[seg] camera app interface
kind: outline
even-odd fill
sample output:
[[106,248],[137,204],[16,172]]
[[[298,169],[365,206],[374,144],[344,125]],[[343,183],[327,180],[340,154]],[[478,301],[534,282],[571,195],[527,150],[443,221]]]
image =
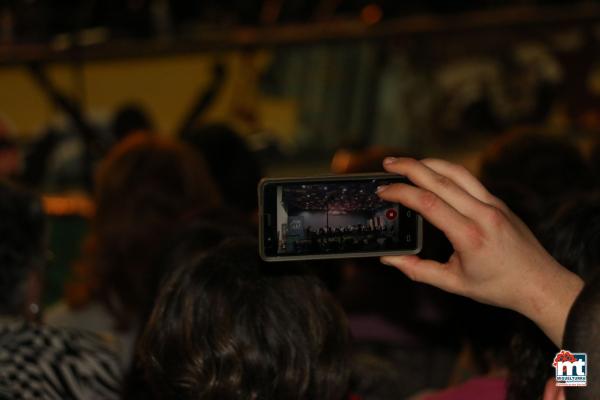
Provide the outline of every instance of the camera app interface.
[[380,180],[367,180],[363,182],[344,182],[277,185],[277,224],[278,254],[285,255],[343,253],[395,250],[410,248],[415,242],[414,233],[410,233],[415,225],[415,217],[412,211],[393,203],[383,201],[375,194],[377,186],[387,183]]

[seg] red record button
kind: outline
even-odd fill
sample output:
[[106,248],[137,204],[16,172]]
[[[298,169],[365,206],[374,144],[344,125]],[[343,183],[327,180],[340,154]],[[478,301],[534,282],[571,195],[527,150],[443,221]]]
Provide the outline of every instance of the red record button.
[[386,209],[385,215],[388,220],[392,220],[396,219],[397,215],[397,211],[394,209],[388,209],[387,211]]

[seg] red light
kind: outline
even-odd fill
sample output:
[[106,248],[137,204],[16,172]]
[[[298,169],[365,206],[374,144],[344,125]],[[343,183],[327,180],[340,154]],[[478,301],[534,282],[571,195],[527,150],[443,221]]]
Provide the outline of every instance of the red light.
[[374,4],[369,4],[363,8],[360,15],[363,22],[368,25],[372,25],[378,23],[382,18],[383,14],[381,9],[378,5]]
[[396,219],[397,215],[397,211],[394,209],[388,209],[387,211],[386,209],[385,215],[388,220],[392,220]]

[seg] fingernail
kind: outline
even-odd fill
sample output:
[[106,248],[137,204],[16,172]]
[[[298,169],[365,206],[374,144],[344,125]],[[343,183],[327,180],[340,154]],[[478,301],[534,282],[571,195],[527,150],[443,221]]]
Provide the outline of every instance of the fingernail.
[[395,157],[386,157],[383,162],[384,165],[387,165],[393,163],[397,160]]
[[386,190],[389,187],[386,185],[381,185],[383,186],[378,186],[376,190],[376,193],[379,194]]

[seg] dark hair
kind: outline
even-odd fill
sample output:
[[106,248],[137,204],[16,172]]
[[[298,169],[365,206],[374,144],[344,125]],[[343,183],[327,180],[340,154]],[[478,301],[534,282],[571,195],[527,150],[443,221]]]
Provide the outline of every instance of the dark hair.
[[262,174],[259,162],[242,137],[228,126],[221,124],[212,124],[192,131],[183,135],[182,139],[196,149],[203,155],[227,205],[244,212],[252,212],[257,210],[257,186]]
[[593,367],[589,369],[589,363],[596,363],[600,358],[600,274],[598,274],[586,284],[574,303],[568,315],[563,342],[563,348],[572,352],[582,353],[587,353],[588,365],[586,365],[587,375],[587,387],[582,387],[570,388],[566,390],[566,398],[569,400],[575,400],[596,398],[600,390],[600,369]]
[[540,226],[540,239],[545,248],[549,250],[559,263],[578,275],[586,281],[595,274],[600,267],[600,194],[588,194],[574,197],[559,208],[555,215]]
[[[600,197],[596,195],[581,195],[572,199],[559,208],[555,215],[543,223],[538,229],[538,235],[543,245],[559,263],[579,275],[586,281],[596,274],[600,266]],[[528,321],[518,329],[514,339],[511,354],[511,372],[509,380],[508,400],[529,399],[541,398],[546,381],[553,376],[554,370],[548,360],[552,360],[558,349],[534,323]]]
[[192,213],[210,210],[219,204],[218,192],[202,160],[192,151],[181,144],[157,137],[140,134],[128,137],[114,148],[100,166],[97,175],[95,200],[97,208],[91,227],[91,234],[85,248],[85,261],[91,266],[92,295],[104,302],[112,313],[121,328],[127,328],[129,323],[137,318],[152,306],[163,271],[156,259],[162,250],[162,245],[167,242],[177,229],[183,218]]
[[512,339],[509,357],[509,373],[507,393],[507,400],[536,399],[541,399],[542,397],[547,379],[553,376],[552,360],[557,351],[556,347],[539,328],[531,321],[521,320],[516,328],[516,333]]
[[187,251],[177,251],[169,266],[176,269],[164,283],[152,314],[143,334],[138,349],[140,363],[157,398],[198,399],[295,399],[327,400],[342,399],[347,393],[349,377],[348,352],[348,329],[344,314],[319,280],[309,274],[298,264],[275,265],[266,263],[257,256],[257,241],[250,239],[237,239],[223,243],[208,253],[187,247]]
[[509,207],[525,220],[530,226],[539,223],[540,218],[553,212],[556,206],[572,196],[585,190],[591,184],[589,169],[577,147],[569,139],[540,134],[520,133],[504,135],[489,148],[484,155],[480,172],[482,182],[496,195],[505,201]]
[[589,156],[589,161],[591,173],[593,177],[594,184],[596,189],[600,189],[600,140],[596,139],[595,143],[592,146]]
[[522,317],[511,310],[491,306],[473,301],[469,299],[463,299],[464,305],[460,308],[464,312],[456,318],[460,321],[463,334],[473,353],[472,356],[477,370],[482,374],[488,374],[495,368],[502,368],[508,365],[508,355],[515,326]]
[[151,119],[143,107],[134,103],[121,106],[116,112],[111,125],[111,130],[114,138],[117,142],[123,139],[130,134],[138,132],[145,132],[149,133],[153,131],[154,125]]
[[5,182],[0,181],[0,314],[18,315],[22,312],[25,301],[23,289],[29,274],[42,267],[45,248],[44,239],[44,228],[45,222],[41,204],[38,198],[30,193]]

